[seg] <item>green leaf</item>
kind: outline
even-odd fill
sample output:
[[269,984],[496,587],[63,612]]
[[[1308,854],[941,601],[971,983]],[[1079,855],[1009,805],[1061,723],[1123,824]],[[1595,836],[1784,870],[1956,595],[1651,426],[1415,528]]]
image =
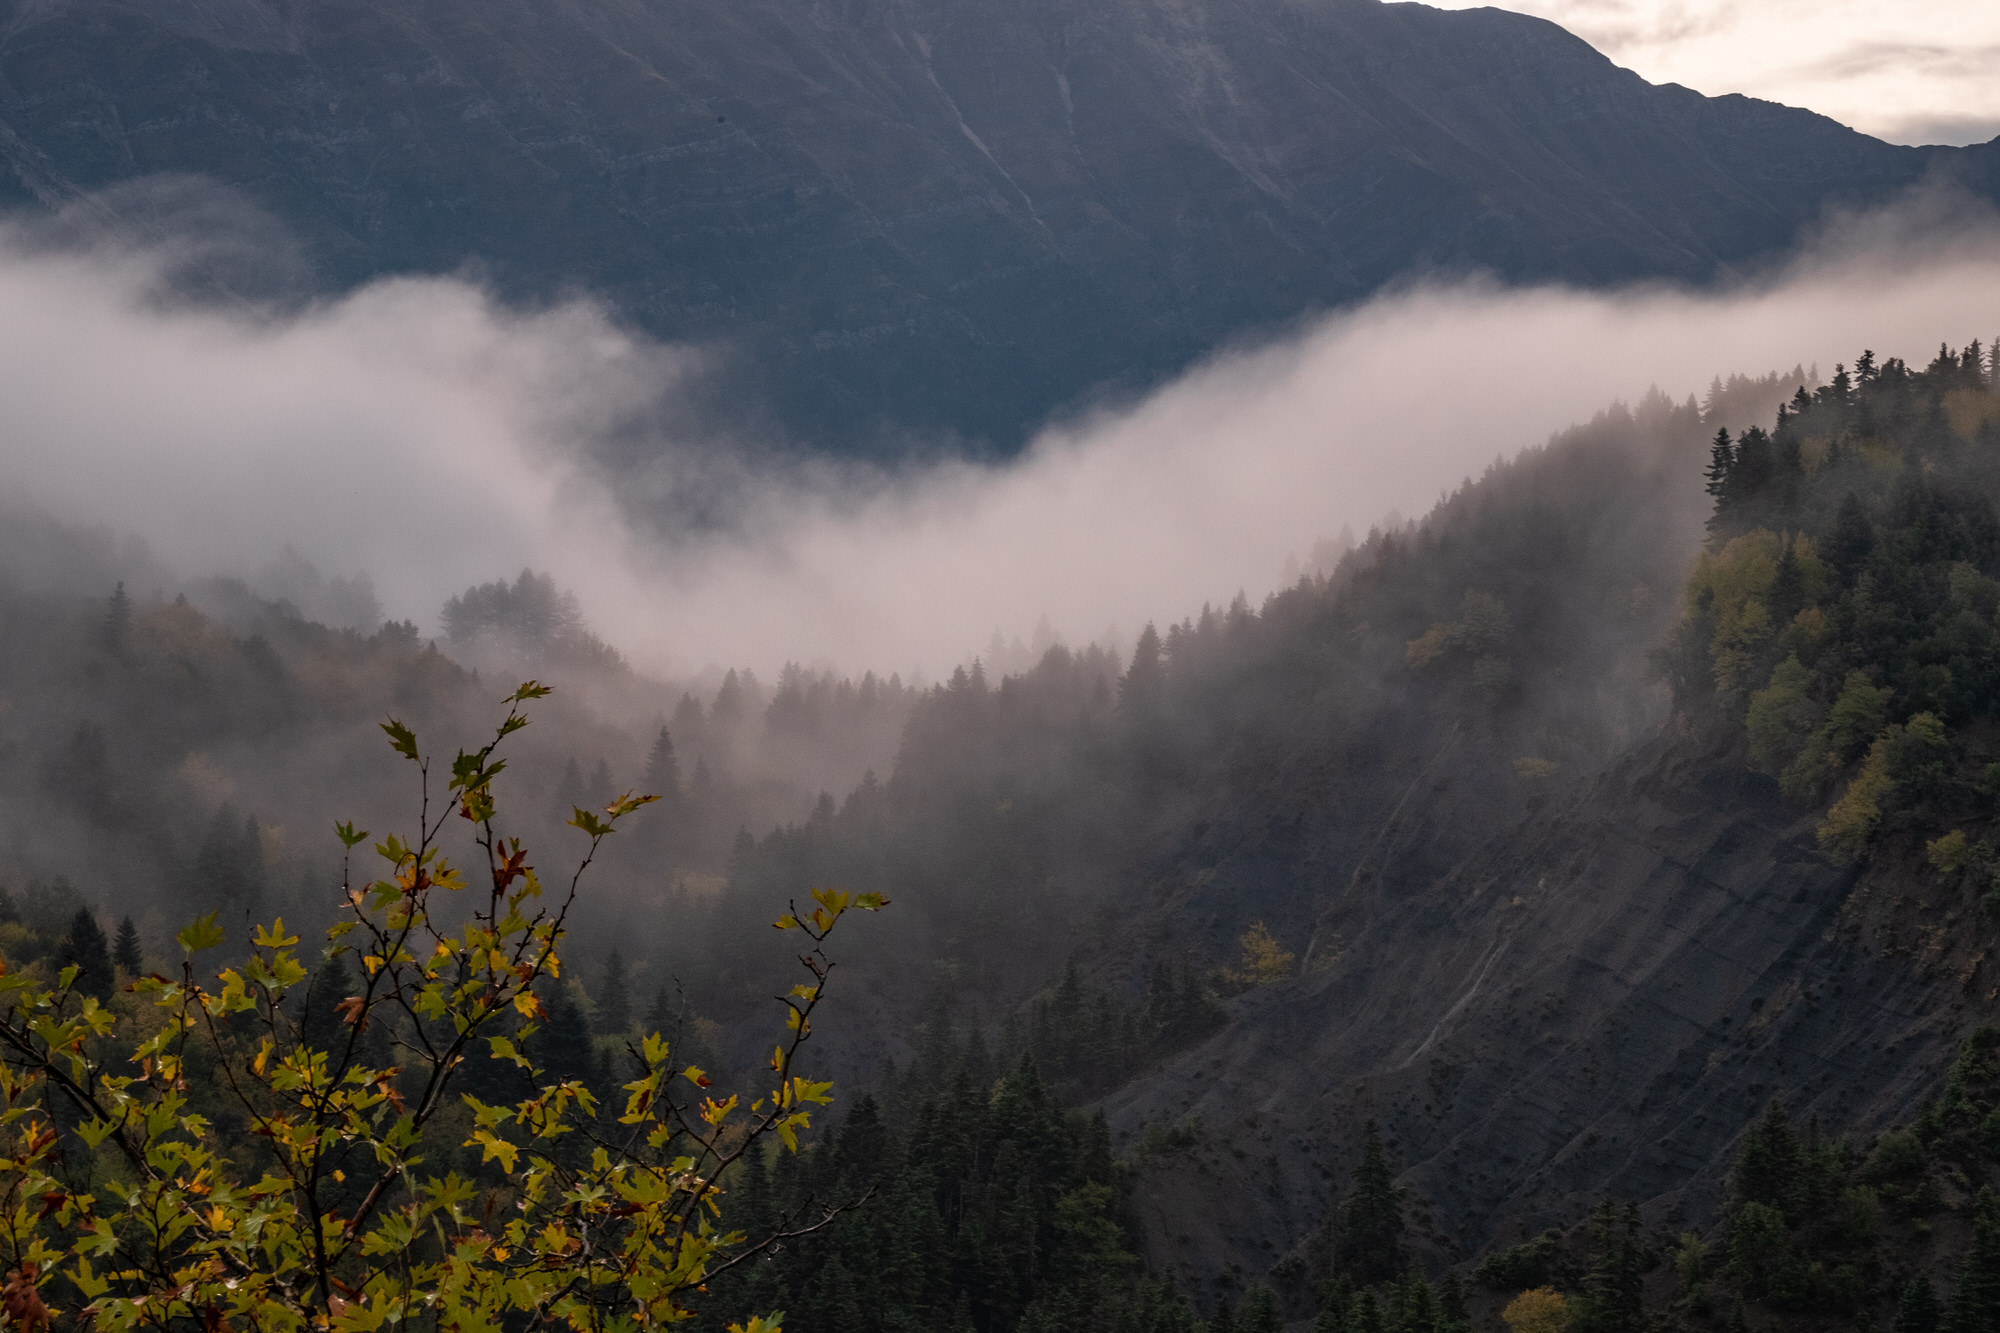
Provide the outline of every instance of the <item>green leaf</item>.
[[106,1120],[94,1118],[80,1123],[75,1127],[75,1131],[88,1147],[94,1150],[108,1137],[114,1127],[112,1123]]
[[392,746],[397,752],[414,761],[420,759],[415,735],[409,728],[399,721],[392,719],[381,724],[381,729],[390,737]]
[[349,822],[336,823],[335,828],[336,834],[345,846],[350,849],[366,839],[369,835],[367,830],[356,830],[353,823]]
[[573,818],[566,822],[571,826],[576,827],[595,838],[605,836],[612,832],[612,826],[593,813],[580,807],[573,807]]
[[225,932],[216,922],[217,913],[211,912],[201,917],[178,933],[176,939],[188,954],[220,945],[225,940]]

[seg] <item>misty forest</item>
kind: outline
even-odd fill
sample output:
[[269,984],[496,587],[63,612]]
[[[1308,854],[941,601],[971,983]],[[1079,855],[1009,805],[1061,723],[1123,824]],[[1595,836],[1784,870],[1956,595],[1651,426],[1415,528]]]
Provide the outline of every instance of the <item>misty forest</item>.
[[[1810,111],[1616,62],[1670,48],[1714,60],[1746,5],[1574,4],[1606,51],[1528,12],[1328,0],[0,0],[0,1333],[2000,1333],[2000,340],[2000,142],[1976,108],[1881,107],[1957,138],[1892,144]],[[1991,62],[1990,40],[1942,22],[1893,52],[1853,37],[1853,83]],[[1829,43],[1864,31],[1837,3],[1815,12]]]
[[[296,555],[266,573],[293,596],[173,572],[108,534],[10,512],[0,659],[8,878],[0,907],[12,1123],[53,1126],[47,1145],[8,1150],[15,1252],[59,1268],[35,1299],[122,1326],[212,1317],[144,1309],[174,1261],[223,1279],[233,1249],[219,1203],[185,1202],[207,1239],[111,1228],[105,1200],[174,1174],[164,1131],[127,1160],[106,1139],[133,1132],[91,1078],[134,1095],[113,1043],[146,1032],[173,1116],[201,1120],[240,1179],[283,1182],[309,1152],[261,1118],[299,1085],[377,1090],[376,1115],[436,1103],[419,1138],[328,1131],[356,1179],[414,1145],[443,1202],[404,1203],[401,1251],[498,1243],[515,1199],[561,1218],[669,1061],[706,1087],[755,1087],[799,953],[770,923],[814,900],[884,906],[824,946],[826,1003],[802,1059],[840,1091],[774,1140],[717,1133],[710,1230],[760,1241],[674,1302],[703,1329],[779,1312],[792,1330],[1340,1330],[1786,1328],[1992,1329],[2000,1315],[2000,1029],[1989,1027],[2000,878],[2000,395],[1977,343],[1921,367],[1868,351],[1821,383],[1805,372],[1715,382],[1704,398],[1619,405],[1462,485],[1419,520],[1378,528],[1261,602],[1195,608],[1122,649],[1002,643],[934,684],[788,668],[671,685],[632,668],[584,622],[575,596],[532,569],[452,597],[434,639],[380,617],[365,582],[323,579]],[[479,864],[497,802],[548,886],[595,848],[565,921],[562,968],[525,968],[497,1012],[468,1015],[463,989],[394,1004],[395,924],[446,871],[406,833],[393,878],[346,898],[347,861],[409,815],[417,756],[444,746],[472,756],[431,772],[430,847]],[[226,963],[200,1049],[169,1060],[191,947]],[[425,909],[439,954],[466,967],[509,928],[470,902]],[[249,1090],[215,1072],[254,1061],[266,1024],[295,1041],[296,1078]],[[568,1194],[480,1146],[513,1121]],[[362,1307],[366,1247],[325,1270],[332,1301]],[[527,1132],[550,1087],[569,1090],[562,1137]],[[515,735],[481,749],[505,695],[526,679]],[[324,1186],[329,1229],[360,1207],[353,1187]],[[616,1323],[630,1275],[608,1282],[596,1317]],[[60,569],[69,591],[29,590],[34,568]],[[695,1128],[652,1135],[665,1156]]]

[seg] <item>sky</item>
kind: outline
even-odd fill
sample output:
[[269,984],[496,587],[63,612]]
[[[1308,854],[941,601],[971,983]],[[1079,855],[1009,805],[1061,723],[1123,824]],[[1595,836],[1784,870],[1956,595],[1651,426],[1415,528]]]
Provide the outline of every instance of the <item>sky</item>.
[[[2000,0],[1516,0],[1498,7],[1554,20],[1652,83],[1678,83],[1710,95],[1738,93],[1811,109],[1872,135],[1900,143],[1972,144],[2000,136]],[[1431,0],[1442,8],[1478,8],[1478,0]]]
[[523,313],[456,279],[395,280],[286,313],[190,305],[160,297],[173,256],[112,246],[55,251],[0,229],[0,391],[14,448],[0,453],[0,488],[64,516],[139,535],[184,572],[253,574],[290,545],[328,575],[370,574],[388,612],[434,632],[446,596],[533,565],[577,592],[593,627],[647,669],[683,678],[717,665],[771,671],[787,662],[938,677],[1003,635],[1031,639],[1042,619],[1065,642],[1129,641],[1147,620],[1172,621],[1245,591],[1255,602],[1278,585],[1285,562],[1347,526],[1360,533],[1394,510],[1415,517],[1469,475],[1654,384],[1677,399],[1701,392],[1713,376],[1850,360],[1865,346],[1924,364],[1942,339],[1957,346],[2000,333],[2000,229],[1991,214],[1925,201],[1832,225],[1787,266],[1730,291],[1695,293],[1651,285],[1613,292],[1449,284],[1390,293],[1265,346],[1219,354],[1143,399],[1043,433],[1022,457],[993,465],[950,460],[885,474],[826,460],[805,467],[729,457],[712,444],[660,434],[647,452],[679,478],[728,468],[729,520],[664,545],[622,523],[618,492],[590,470],[591,442],[672,427],[671,401],[690,354],[627,333],[587,302]]

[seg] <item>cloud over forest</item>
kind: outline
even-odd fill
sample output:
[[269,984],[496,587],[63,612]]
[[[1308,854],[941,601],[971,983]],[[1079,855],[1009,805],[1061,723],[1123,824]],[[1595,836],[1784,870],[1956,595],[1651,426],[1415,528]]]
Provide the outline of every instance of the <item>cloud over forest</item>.
[[[447,595],[532,564],[578,592],[590,623],[644,666],[667,670],[804,660],[846,668],[936,672],[980,649],[996,629],[1025,637],[1041,619],[1073,641],[1270,589],[1288,557],[1348,524],[1361,531],[1393,510],[1412,515],[1489,462],[1655,385],[1676,398],[1700,392],[1712,376],[1850,359],[1864,346],[1910,358],[1999,332],[2000,230],[1933,201],[1832,226],[1786,266],[1726,291],[1511,289],[1477,282],[1412,286],[1258,344],[1224,351],[1150,395],[1050,427],[1017,459],[995,463],[936,460],[890,467],[734,453],[676,407],[707,353],[647,343],[585,299],[538,311],[509,310],[458,278],[384,280],[337,299],[282,305],[175,297],[173,248],[98,239],[57,245],[18,225],[0,235],[0,393],[8,407],[0,492],[144,539],[188,573],[252,573],[290,546],[330,574],[369,573],[386,611],[432,629]],[[709,497],[705,521],[688,527],[644,497],[693,493]]]

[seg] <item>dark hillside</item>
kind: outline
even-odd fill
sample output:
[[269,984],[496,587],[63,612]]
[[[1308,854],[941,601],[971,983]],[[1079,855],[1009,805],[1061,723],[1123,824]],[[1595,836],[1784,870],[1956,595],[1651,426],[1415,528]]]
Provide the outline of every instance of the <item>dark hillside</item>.
[[[1994,762],[1983,671],[1991,661],[1996,399],[1977,348],[1915,373],[1894,360],[1792,394],[1773,430],[1761,426],[1786,393],[1750,384],[1704,414],[1655,399],[1497,469],[1406,531],[1375,534],[1328,579],[1146,637],[1111,695],[1062,654],[996,686],[968,672],[920,704],[893,779],[823,820],[742,849],[734,884],[767,900],[827,878],[889,890],[907,915],[853,957],[889,1009],[910,1013],[932,987],[987,1015],[1000,1007],[998,1073],[1018,1050],[1069,1097],[1101,1097],[1116,1145],[1132,1153],[1136,1245],[1204,1309],[1269,1275],[1294,1313],[1322,1300],[1331,1210],[1375,1120],[1409,1195],[1407,1253],[1437,1273],[1543,1229],[1578,1227],[1602,1198],[1633,1201],[1654,1258],[1683,1229],[1708,1237],[1717,1287],[1776,1313],[1842,1321],[1889,1304],[1913,1267],[1952,1281],[1981,1184],[1996,1180],[1976,1106],[1942,1120],[1937,1100],[1960,1043],[1989,1015]],[[1821,1228],[1806,1204],[1754,1216],[1737,1177],[1746,1129],[1776,1100],[1824,1140],[1831,1189],[1859,1221]],[[1694,1279],[1650,1278],[1650,1297],[1700,1327],[1727,1308],[1694,1301]],[[1917,1166],[1861,1165],[1877,1135],[1915,1123]],[[1777,1228],[1770,1274],[1732,1248],[1748,1217]],[[1071,975],[1016,1010],[1010,1002],[1074,939]],[[1190,972],[1222,1001],[1220,1014],[1176,999]]]
[[[1996,151],[1895,148],[1798,109],[1647,84],[1548,22],[1494,10],[1450,12],[1373,0],[1136,0],[972,5],[934,0],[420,0],[250,0],[165,4],[108,0],[0,1],[0,200],[47,206],[161,173],[205,176],[237,188],[301,236],[311,283],[338,288],[376,274],[471,267],[517,297],[586,289],[659,336],[731,347],[743,382],[801,440],[845,448],[952,432],[1005,449],[1100,386],[1143,386],[1230,340],[1369,294],[1400,275],[1485,270],[1516,281],[1710,280],[1780,250],[1830,205],[1881,201],[1935,169],[1993,196]],[[157,223],[155,196],[143,190],[104,201],[143,228]]]
[[[1979,349],[1941,355],[1923,372],[1872,357],[1780,410],[1777,425],[1718,440],[1709,472],[1717,507],[1677,635],[1656,660],[1676,683],[1675,723],[1596,774],[1482,818],[1500,757],[1475,731],[1441,744],[1432,766],[1374,760],[1344,784],[1296,783],[1301,816],[1359,827],[1367,858],[1320,862],[1321,848],[1246,821],[1184,842],[1188,886],[1156,900],[1159,929],[1250,901],[1268,918],[1293,911],[1300,973],[1236,1000],[1228,1027],[1108,1101],[1114,1127],[1135,1139],[1146,1124],[1200,1125],[1182,1152],[1147,1165],[1137,1188],[1155,1258],[1206,1280],[1256,1272],[1296,1246],[1303,1257],[1356,1153],[1364,1120],[1380,1120],[1428,1213],[1412,1242],[1445,1262],[1582,1218],[1600,1196],[1643,1201],[1647,1223],[1666,1232],[1716,1222],[1744,1128],[1776,1097],[1829,1132],[1868,1136],[1929,1116],[1958,1042],[1992,1014],[1993,753],[1990,670],[1999,406]],[[1933,1221],[1961,1244],[1973,1188],[1995,1175],[1977,1149],[1938,1170],[1955,1183],[1909,1207],[1918,1221],[1873,1262],[1953,1271],[1928,1248]],[[1738,1290],[1785,1311],[1833,1315],[1894,1299],[1896,1285],[1866,1274],[1790,1293],[1744,1279]]]

